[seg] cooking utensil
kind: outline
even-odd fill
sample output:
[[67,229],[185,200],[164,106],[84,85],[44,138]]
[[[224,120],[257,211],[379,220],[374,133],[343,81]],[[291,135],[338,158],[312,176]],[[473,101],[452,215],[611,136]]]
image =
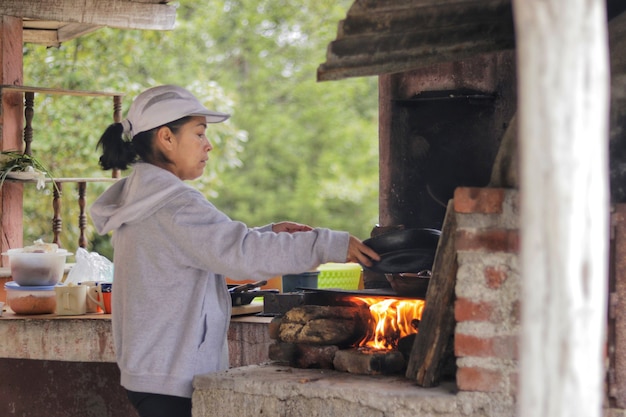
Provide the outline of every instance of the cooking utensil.
[[422,270],[426,268],[431,268],[434,261],[435,251],[434,249],[407,249],[388,253],[381,255],[381,260],[375,263],[370,267],[366,267],[371,271],[379,273],[396,273]]
[[233,306],[237,306],[250,304],[256,297],[263,297],[269,294],[275,294],[279,292],[278,290],[255,290],[253,291],[231,292],[231,300]]
[[240,292],[244,292],[267,284],[267,280],[262,280],[253,283],[249,283],[238,285],[233,286],[229,286],[229,292],[233,293]]
[[414,228],[412,229],[396,230],[380,234],[371,238],[364,240],[363,243],[375,250],[377,253],[382,254],[404,250],[408,250],[422,248],[436,248],[442,231],[429,228]]
[[390,283],[392,288],[398,295],[405,296],[411,296],[425,298],[426,293],[430,282],[430,271],[423,271],[419,273],[408,273],[390,274],[392,273],[385,274],[386,278]]
[[375,263],[371,266],[361,265],[366,269],[379,273],[388,273],[415,272],[432,268],[439,239],[441,234],[440,230],[425,228],[418,228],[414,229],[409,229],[392,231],[364,240],[363,243],[375,250],[381,256],[381,260]]
[[301,287],[313,287],[313,288],[318,286],[318,277],[320,273],[319,271],[310,271],[297,274],[287,274],[282,276],[282,292],[287,293],[296,292]]
[[238,306],[250,304],[254,298],[264,296],[271,293],[277,293],[279,290],[256,290],[255,288],[268,284],[266,280],[262,280],[256,282],[239,285],[228,285],[228,290],[231,295],[232,306]]

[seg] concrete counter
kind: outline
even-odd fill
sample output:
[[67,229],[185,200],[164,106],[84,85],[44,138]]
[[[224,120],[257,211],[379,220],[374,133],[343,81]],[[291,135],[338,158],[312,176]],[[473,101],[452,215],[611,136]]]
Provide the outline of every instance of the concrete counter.
[[[104,314],[90,314],[79,316],[57,316],[53,314],[37,316],[18,316],[7,310],[0,319],[0,416],[14,415],[60,417],[87,416],[112,417],[137,417],[119,383],[119,370],[115,364],[110,315]],[[270,342],[268,327],[271,317],[238,316],[232,317],[228,335],[231,368],[267,362]]]
[[19,316],[6,311],[0,319],[0,358],[48,360],[75,362],[115,362],[112,337],[110,315],[106,314],[92,314],[80,316],[61,316],[51,315]]
[[[74,362],[115,362],[110,314],[87,314],[79,316],[58,316],[53,314],[39,315],[16,315],[9,310],[0,317],[0,358],[47,360]],[[236,367],[267,360],[267,352],[270,342],[267,326],[272,318],[250,315],[232,316],[228,335],[230,352],[231,366]]]

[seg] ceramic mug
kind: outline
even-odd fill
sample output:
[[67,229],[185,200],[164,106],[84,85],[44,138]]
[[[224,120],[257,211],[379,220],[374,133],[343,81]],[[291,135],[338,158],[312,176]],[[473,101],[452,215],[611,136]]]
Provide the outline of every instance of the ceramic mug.
[[103,298],[99,286],[101,283],[98,281],[83,281],[79,284],[87,287],[86,296],[86,309],[87,313],[100,313],[104,312],[105,308]]
[[68,285],[66,286],[59,286],[55,287],[56,301],[56,315],[81,315],[86,313],[86,301],[87,287],[82,285]]

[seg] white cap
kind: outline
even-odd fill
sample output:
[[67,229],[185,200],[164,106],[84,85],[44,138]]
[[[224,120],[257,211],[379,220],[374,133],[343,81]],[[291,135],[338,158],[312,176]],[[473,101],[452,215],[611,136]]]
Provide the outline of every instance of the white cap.
[[205,116],[207,123],[221,123],[231,116],[228,114],[210,110],[203,106],[192,93],[181,87],[173,85],[163,85],[148,89],[137,96],[131,105],[126,119],[122,121],[124,132],[131,138],[138,134],[188,116]]

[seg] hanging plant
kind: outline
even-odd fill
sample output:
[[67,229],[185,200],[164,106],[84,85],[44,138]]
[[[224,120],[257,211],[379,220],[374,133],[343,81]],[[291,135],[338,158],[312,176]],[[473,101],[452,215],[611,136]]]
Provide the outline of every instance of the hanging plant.
[[0,189],[6,179],[37,180],[37,185],[36,187],[39,191],[45,187],[46,177],[47,175],[58,192],[58,189],[53,177],[48,169],[36,157],[17,151],[4,151],[0,153]]

